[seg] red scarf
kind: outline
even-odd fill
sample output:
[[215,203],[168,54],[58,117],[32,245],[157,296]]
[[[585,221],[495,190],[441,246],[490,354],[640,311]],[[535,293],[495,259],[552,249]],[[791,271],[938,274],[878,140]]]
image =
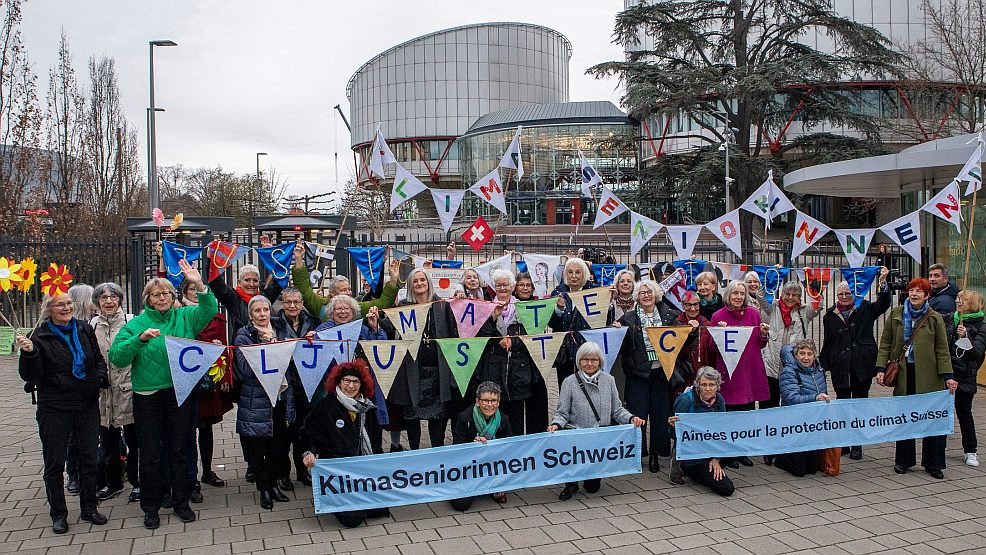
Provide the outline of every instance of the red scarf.
[[234,289],[239,296],[245,303],[249,303],[249,302],[253,297],[247,293],[239,286]]
[[778,304],[781,311],[782,319],[785,327],[789,327],[792,323],[792,317],[791,315],[792,311],[800,306],[800,303],[794,306],[788,306],[782,299]]

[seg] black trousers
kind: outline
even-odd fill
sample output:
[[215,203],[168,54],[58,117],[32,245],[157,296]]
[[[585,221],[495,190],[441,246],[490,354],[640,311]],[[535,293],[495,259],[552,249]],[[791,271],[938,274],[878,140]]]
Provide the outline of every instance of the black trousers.
[[[583,485],[587,492],[592,493],[598,492],[601,486],[601,479],[598,478],[596,479],[583,480]],[[566,482],[566,486],[578,486],[578,481],[574,482]]]
[[964,392],[960,390],[956,390],[955,395],[955,409],[961,430],[963,453],[977,453],[977,442],[975,424],[972,411],[973,399],[975,392]]
[[815,474],[819,468],[821,457],[819,451],[807,451],[805,452],[796,452],[777,455],[774,460],[774,466],[786,471],[797,477],[802,477],[808,474]]
[[[146,513],[157,513],[161,507],[164,483],[170,483],[173,509],[187,508],[191,482],[187,479],[189,468],[188,457],[190,439],[194,450],[194,434],[196,423],[196,397],[193,391],[182,405],[178,406],[173,388],[166,388],[147,395],[136,393],[133,397],[134,415],[140,454],[139,466],[141,494],[141,509]],[[163,469],[165,465],[169,466],[171,479],[165,482]]]
[[37,411],[36,418],[38,422],[44,467],[43,474],[51,519],[67,518],[68,514],[65,498],[64,485],[64,474],[68,449],[69,434],[74,434],[76,441],[76,448],[79,455],[78,466],[80,485],[80,504],[82,513],[87,514],[96,510],[98,503],[96,492],[98,473],[97,451],[99,434],[99,411],[98,404],[93,402],[91,407],[74,411],[65,411],[41,407]]
[[286,409],[284,401],[280,401],[275,405],[274,414],[274,437],[276,453],[272,470],[274,479],[289,478],[293,461],[299,480],[305,473],[307,469],[303,463],[303,455],[306,449],[300,440],[300,428],[309,410],[309,406],[306,393],[302,390],[299,397],[297,389],[294,393],[296,416],[295,421],[289,424],[286,421]]
[[709,468],[709,459],[704,459],[693,464],[681,464],[683,474],[698,483],[707,486],[715,493],[721,496],[728,497],[735,491],[735,487],[731,480],[725,474],[721,480],[715,480],[712,472]]
[[765,401],[759,401],[759,408],[761,409],[774,408],[780,406],[780,401],[779,378],[767,376],[767,380],[770,398]]
[[[922,439],[922,452],[921,465],[927,470],[942,470],[946,468],[946,444],[947,436],[930,436]],[[896,443],[895,464],[907,468],[915,466],[916,462],[916,444],[914,439],[897,441]],[[915,367],[913,363],[906,363],[907,379],[907,395],[915,394]]]
[[351,528],[356,527],[363,523],[368,517],[380,517],[387,516],[390,511],[386,508],[379,508],[375,509],[338,512],[333,514],[342,525]]
[[[446,431],[450,419],[445,418],[441,419],[427,419],[430,441],[432,447],[439,447],[444,445]],[[415,450],[420,448],[421,438],[421,420],[406,420],[409,449]],[[372,436],[370,441],[376,441]]]
[[518,401],[508,401],[501,403],[500,409],[508,418],[514,435],[521,435],[541,432],[546,430],[548,425],[548,406],[547,391],[543,381],[539,381],[533,386],[532,396],[527,399]]
[[[100,439],[102,455],[100,470],[103,475],[99,481],[112,489],[119,489],[123,487],[121,457],[126,456],[126,470],[128,483],[133,487],[139,487],[139,448],[135,424],[129,424],[122,428],[100,427]],[[126,452],[122,451],[120,442],[121,430],[126,444]]]
[[634,415],[646,420],[650,429],[648,434],[646,429],[641,430],[645,437],[649,436],[649,451],[650,455],[670,456],[671,448],[671,437],[668,432],[669,427],[667,423],[671,408],[670,389],[667,381],[657,372],[665,372],[661,369],[652,369],[650,377],[646,379],[626,372],[625,393],[626,408]]
[[241,441],[244,448],[244,457],[255,475],[257,489],[262,492],[272,490],[274,482],[273,469],[276,453],[275,441],[273,437],[254,437],[241,435]]
[[849,387],[834,387],[838,399],[847,399],[851,398],[855,399],[864,398],[868,398],[872,380],[861,380],[853,369],[849,370],[850,383]]

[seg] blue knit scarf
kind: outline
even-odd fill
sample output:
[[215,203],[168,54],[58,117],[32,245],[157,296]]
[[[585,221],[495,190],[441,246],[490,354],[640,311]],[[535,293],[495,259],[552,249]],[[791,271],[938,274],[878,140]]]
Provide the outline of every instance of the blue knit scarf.
[[[922,309],[918,310],[914,309],[909,299],[904,305],[903,317],[904,329],[904,333],[903,338],[905,342],[909,341],[912,335],[913,325],[924,317],[929,308],[929,303],[925,302]],[[907,361],[912,363],[914,362],[913,345],[907,353]]]
[[72,373],[74,377],[81,380],[86,378],[85,363],[86,357],[79,339],[76,320],[73,318],[67,326],[61,326],[49,321],[48,324],[49,329],[65,341],[72,355]]

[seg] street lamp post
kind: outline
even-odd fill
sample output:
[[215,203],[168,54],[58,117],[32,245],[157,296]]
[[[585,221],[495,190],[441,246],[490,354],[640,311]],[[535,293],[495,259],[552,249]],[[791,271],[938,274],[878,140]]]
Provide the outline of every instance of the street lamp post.
[[725,177],[724,181],[725,185],[725,211],[727,214],[730,210],[730,190],[731,184],[734,180],[730,178],[729,159],[729,154],[730,146],[735,139],[735,130],[727,125],[724,132],[724,137],[725,141],[720,145],[719,150],[725,152]]
[[252,246],[253,236],[253,229],[254,219],[257,213],[262,196],[261,195],[261,177],[259,163],[260,156],[266,156],[269,154],[265,152],[258,152],[256,155],[256,191],[253,196],[253,200],[250,204],[251,208],[249,234],[250,243]]
[[149,44],[149,99],[147,139],[148,149],[148,190],[150,209],[159,208],[160,199],[157,179],[156,156],[155,114],[157,110],[155,106],[154,91],[154,46],[177,46],[176,42],[169,40],[151,40]]

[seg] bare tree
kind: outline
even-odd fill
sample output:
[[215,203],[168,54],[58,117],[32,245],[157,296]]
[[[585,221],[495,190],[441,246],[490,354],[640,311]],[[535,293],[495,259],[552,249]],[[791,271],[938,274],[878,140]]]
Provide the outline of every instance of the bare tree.
[[253,215],[277,212],[288,185],[287,180],[274,171],[268,174],[262,173],[259,182],[255,173],[238,175],[225,171],[222,167],[190,169],[179,165],[161,168],[158,174],[162,198],[162,209],[168,214],[181,211],[186,215],[201,215],[233,217],[239,226],[246,226]]

